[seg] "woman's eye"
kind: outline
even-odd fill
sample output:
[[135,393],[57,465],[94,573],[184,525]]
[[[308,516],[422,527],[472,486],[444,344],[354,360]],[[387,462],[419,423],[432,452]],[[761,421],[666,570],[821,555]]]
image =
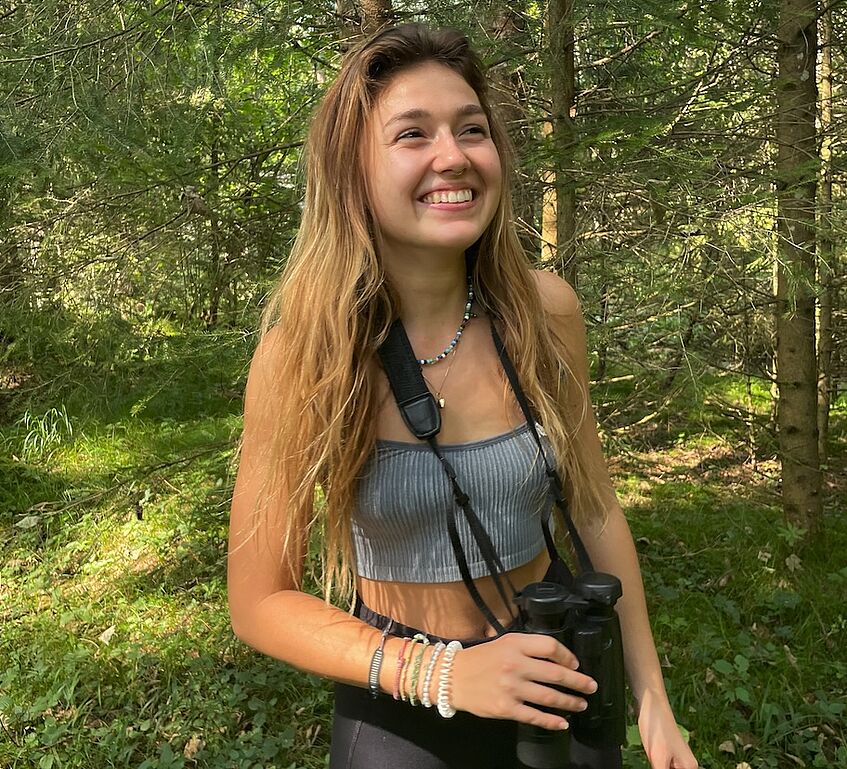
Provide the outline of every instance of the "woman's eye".
[[463,132],[467,134],[486,136],[488,135],[488,131],[484,126],[480,125],[472,125],[467,127]]
[[399,134],[398,139],[416,138],[420,138],[423,134],[419,129],[408,129]]

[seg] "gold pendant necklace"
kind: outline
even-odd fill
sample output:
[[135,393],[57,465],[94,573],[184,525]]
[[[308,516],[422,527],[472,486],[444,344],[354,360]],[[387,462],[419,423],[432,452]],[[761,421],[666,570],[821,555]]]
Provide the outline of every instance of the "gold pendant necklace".
[[453,365],[456,355],[456,347],[451,352],[450,359],[446,371],[439,388],[435,388],[427,377],[423,372],[423,367],[421,367],[421,372],[424,379],[431,391],[434,391],[436,401],[440,409],[444,409],[446,402],[442,394],[444,387]]

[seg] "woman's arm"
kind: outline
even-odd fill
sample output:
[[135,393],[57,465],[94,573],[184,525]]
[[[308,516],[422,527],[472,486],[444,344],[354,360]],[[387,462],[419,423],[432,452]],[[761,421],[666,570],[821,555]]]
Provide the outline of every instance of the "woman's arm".
[[[266,405],[274,395],[274,372],[277,365],[274,354],[275,328],[265,336],[253,358],[246,387],[243,440],[231,511],[227,568],[228,600],[232,627],[238,637],[253,648],[311,673],[362,686],[366,684],[371,654],[380,641],[380,632],[346,613],[300,591],[300,585],[308,540],[308,524],[312,511],[290,511],[278,508],[257,513],[257,505],[268,470],[268,453],[272,442],[274,426],[266,417]],[[286,552],[284,548],[285,515],[296,515],[301,522]]]
[[[380,630],[300,590],[311,512],[282,509],[281,505],[258,517],[254,513],[267,472],[267,454],[275,427],[263,415],[262,405],[274,396],[274,331],[266,336],[254,356],[247,382],[242,450],[232,504],[228,561],[228,597],[232,628],[240,639],[259,651],[308,672],[353,685],[366,687],[371,658],[381,639]],[[542,685],[551,682],[590,693],[595,683],[575,670],[575,657],[557,641],[545,636],[509,634],[491,642],[458,653],[453,668],[453,706],[485,717],[510,718],[552,729],[563,727],[564,719],[526,705],[530,702],[575,711],[583,700]],[[381,691],[393,692],[397,657],[403,647],[403,639],[388,637],[379,682]],[[283,541],[286,515],[296,515],[301,524],[286,551]],[[438,679],[435,675],[429,694],[435,700]]]
[[[632,692],[637,702],[643,746],[654,768],[694,769],[697,763],[681,736],[671,711],[649,622],[642,579],[632,535],[610,481],[593,411],[589,402],[572,448],[579,452],[585,466],[594,476],[598,488],[606,490],[604,504],[607,519],[603,527],[582,527],[581,533],[594,565],[598,571],[614,574],[622,581],[623,595],[616,605],[621,624],[625,664]],[[549,314],[556,336],[567,344],[572,373],[587,395],[589,379],[586,333],[576,294],[568,283],[551,273],[536,272],[543,305]]]

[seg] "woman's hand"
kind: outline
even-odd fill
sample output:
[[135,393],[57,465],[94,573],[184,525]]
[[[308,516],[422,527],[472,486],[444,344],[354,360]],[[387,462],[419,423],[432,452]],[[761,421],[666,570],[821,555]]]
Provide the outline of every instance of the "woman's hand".
[[545,712],[531,706],[538,705],[573,712],[584,710],[587,703],[583,698],[563,693],[549,686],[553,684],[589,694],[595,692],[598,685],[591,678],[576,671],[578,662],[574,654],[552,637],[532,634],[508,633],[493,641],[464,649],[456,655],[452,675],[452,703],[455,708],[483,717],[509,719],[553,730],[567,729],[567,720],[560,715]]
[[697,769],[698,762],[681,734],[667,700],[661,697],[650,697],[649,695],[643,698],[639,713],[638,724],[643,747],[653,769]]

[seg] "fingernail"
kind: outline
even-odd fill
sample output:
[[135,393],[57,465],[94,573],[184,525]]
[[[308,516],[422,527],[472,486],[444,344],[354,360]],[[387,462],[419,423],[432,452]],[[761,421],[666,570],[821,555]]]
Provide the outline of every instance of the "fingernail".
[[597,685],[596,681],[592,681],[592,682],[589,688],[590,688],[590,692],[592,693],[596,692],[598,688],[598,683]]
[[580,702],[579,706],[579,710],[582,711],[586,710],[588,706],[587,702],[583,700],[583,701]]
[[574,670],[577,670],[579,667],[579,661],[575,659],[569,663],[569,667]]
[[560,730],[567,730],[569,727],[569,723],[566,721],[565,721],[559,726]]

